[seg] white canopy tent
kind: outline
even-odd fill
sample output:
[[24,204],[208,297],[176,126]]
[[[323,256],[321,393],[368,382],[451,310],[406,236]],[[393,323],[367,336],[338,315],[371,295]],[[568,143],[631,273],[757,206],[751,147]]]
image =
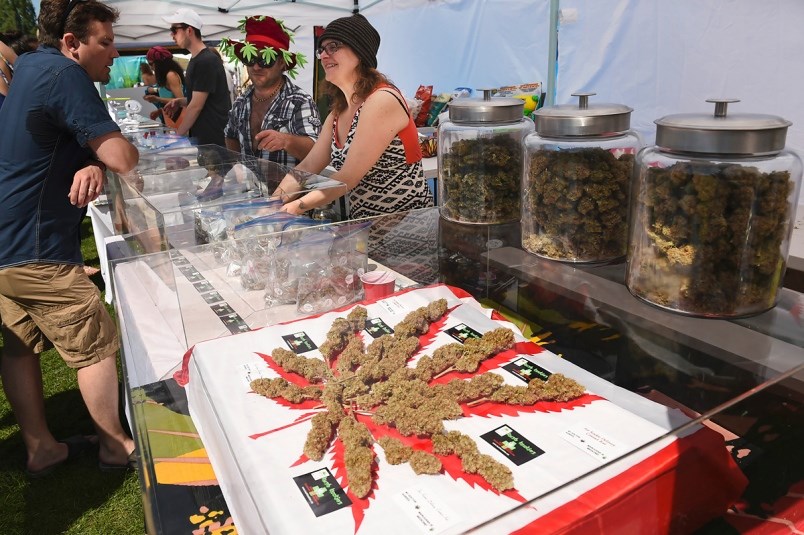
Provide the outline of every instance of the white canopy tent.
[[[580,90],[597,92],[596,101],[623,103],[635,108],[631,123],[650,144],[653,140],[655,119],[671,113],[711,111],[707,98],[720,97],[740,98],[743,102],[730,106],[731,112],[776,114],[794,122],[788,134],[788,146],[804,148],[804,68],[804,34],[799,28],[804,21],[804,3],[799,0],[678,0],[672,3],[660,0],[379,0],[196,0],[192,3],[156,0],[110,0],[123,14],[116,30],[119,43],[143,46],[171,41],[162,17],[183,6],[197,10],[205,22],[203,36],[210,40],[242,35],[236,29],[239,20],[250,15],[270,15],[283,20],[297,32],[292,49],[313,58],[313,27],[351,13],[357,7],[378,29],[383,39],[378,56],[379,67],[410,97],[421,83],[433,85],[435,92],[445,92],[461,86],[476,88],[548,81],[550,37],[557,34],[556,104],[574,101],[570,94]],[[312,90],[312,67],[302,69],[297,81],[306,90]],[[550,5],[561,14],[551,29]]]

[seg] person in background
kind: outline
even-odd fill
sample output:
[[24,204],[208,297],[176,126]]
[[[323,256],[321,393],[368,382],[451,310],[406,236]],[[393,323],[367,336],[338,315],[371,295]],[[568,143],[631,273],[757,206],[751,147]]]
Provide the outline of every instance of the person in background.
[[27,34],[23,34],[20,30],[14,30],[0,33],[0,40],[10,47],[19,56],[27,52],[34,51],[39,45],[38,37]]
[[13,49],[14,49],[18,56],[24,54],[24,53],[33,51],[37,49],[39,45],[39,41],[37,37],[32,35],[24,34],[11,44]]
[[[326,90],[331,99],[332,109],[325,122],[320,136],[307,157],[297,165],[297,169],[319,174],[330,163],[337,171],[330,176],[345,183],[347,187],[351,218],[360,218],[432,206],[433,202],[423,175],[420,149],[416,128],[403,96],[376,67],[380,36],[374,27],[360,14],[337,19],[328,24],[321,35],[316,53],[325,70]],[[344,192],[335,190],[314,190],[300,197],[285,197],[284,212],[299,214],[331,202]],[[286,192],[293,180],[289,180],[279,186]]]
[[165,104],[174,98],[184,96],[185,75],[180,65],[174,60],[171,52],[162,46],[155,46],[148,50],[146,57],[149,65],[153,68],[155,76],[155,95],[152,90],[146,93],[145,100],[152,103],[157,108],[156,113],[151,112],[151,119],[161,118],[162,122],[172,127],[177,127],[177,121],[182,109],[176,109],[172,116],[164,117],[162,110]]
[[[127,469],[135,462],[133,441],[125,432],[120,421],[116,354],[119,348],[116,325],[101,302],[98,289],[84,273],[80,247],[80,226],[88,205],[102,191],[106,168],[122,174],[133,169],[138,162],[138,150],[124,138],[93,83],[108,83],[114,59],[119,56],[114,44],[113,24],[120,16],[116,10],[98,1],[42,0],[38,21],[41,46],[35,53],[25,54],[16,63],[14,80],[0,115],[0,237],[0,309],[4,349],[0,363],[3,387],[18,423],[27,452],[26,471],[30,477],[40,477],[97,445],[100,470]],[[97,432],[97,437],[76,436],[57,441],[47,427],[39,354],[52,343],[70,368],[76,369],[79,388]]]
[[140,71],[140,78],[144,86],[149,87],[156,87],[156,80],[155,76],[151,67],[148,63],[140,63],[139,67]]
[[180,107],[185,107],[182,124],[177,130],[178,135],[189,135],[200,145],[215,144],[225,148],[224,132],[231,103],[225,72],[221,58],[205,45],[200,32],[203,23],[199,15],[191,9],[181,8],[172,15],[162,18],[170,25],[170,32],[176,45],[188,50],[192,56],[186,71],[184,97],[175,98],[166,103],[163,112],[170,116]]
[[245,37],[244,42],[222,40],[221,49],[234,61],[238,61],[246,65],[251,85],[233,104],[225,132],[227,147],[244,155],[253,156],[293,167],[308,154],[321,130],[321,119],[317,108],[311,96],[292,83],[286,74],[295,79],[297,66],[303,66],[305,57],[301,54],[288,52],[293,35],[281,22],[269,17],[247,17],[244,25]]
[[8,94],[9,89],[14,70],[13,66],[17,58],[17,54],[7,45],[4,42],[0,41],[0,110],[2,107],[5,99]]

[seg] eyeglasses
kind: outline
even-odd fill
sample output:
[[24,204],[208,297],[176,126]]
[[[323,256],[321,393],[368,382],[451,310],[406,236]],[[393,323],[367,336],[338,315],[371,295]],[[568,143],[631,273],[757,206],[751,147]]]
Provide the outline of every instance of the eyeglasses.
[[[169,30],[170,30],[171,35],[175,35],[180,29],[187,29],[189,26],[185,24],[181,24],[176,26],[171,26]],[[82,1],[87,1],[85,0],[84,0]]]
[[272,68],[276,63],[277,58],[272,59],[270,62],[266,62],[263,58],[259,57],[260,58],[256,58],[243,62],[248,67],[252,67],[256,65],[262,68]]
[[332,41],[327,44],[318,47],[315,52],[317,58],[320,59],[325,52],[329,56],[331,56],[341,48],[345,45],[342,42]]
[[62,35],[66,27],[67,21],[70,14],[75,7],[80,3],[86,2],[90,0],[70,0],[64,13],[62,20]]

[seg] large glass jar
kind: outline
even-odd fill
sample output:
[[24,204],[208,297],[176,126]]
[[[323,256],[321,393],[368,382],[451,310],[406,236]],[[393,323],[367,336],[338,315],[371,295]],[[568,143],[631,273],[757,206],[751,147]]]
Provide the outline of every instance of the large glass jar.
[[522,183],[522,248],[528,252],[553,260],[584,263],[603,263],[625,258],[627,249],[629,192],[634,159],[641,145],[639,135],[629,130],[632,108],[617,104],[589,104],[588,98],[596,93],[572,93],[579,98],[578,105],[564,105],[542,108],[534,113],[537,131],[525,139],[525,162]]
[[439,204],[441,216],[451,221],[483,224],[512,222],[520,219],[520,181],[523,152],[522,144],[525,136],[534,130],[533,121],[523,117],[524,101],[514,98],[490,98],[490,90],[484,90],[484,99],[464,98],[456,99],[449,104],[449,120],[441,124],[438,131]]
[[708,100],[716,104],[715,114],[681,114],[657,119],[657,146],[644,149],[638,156],[634,186],[626,283],[632,294],[659,307],[691,315],[722,318],[739,317],[759,313],[774,307],[783,280],[802,171],[801,159],[794,153],[784,149],[786,134],[790,122],[775,116],[754,114],[727,114],[727,104],[737,100]]

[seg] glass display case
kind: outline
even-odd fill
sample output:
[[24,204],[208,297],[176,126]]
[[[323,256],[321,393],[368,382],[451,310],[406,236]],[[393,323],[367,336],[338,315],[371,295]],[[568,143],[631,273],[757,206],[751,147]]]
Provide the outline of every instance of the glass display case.
[[[361,533],[381,521],[401,532],[426,520],[439,532],[460,532],[473,528],[494,534],[532,528],[547,533],[571,527],[616,531],[629,527],[646,532],[689,533],[714,521],[742,494],[744,503],[771,503],[804,476],[799,464],[781,466],[780,459],[793,458],[801,441],[804,400],[804,329],[801,318],[803,294],[782,288],[778,305],[768,312],[742,320],[703,319],[669,313],[634,298],[624,285],[624,265],[583,266],[548,261],[521,250],[519,236],[500,225],[462,225],[441,219],[436,208],[356,222],[293,230],[274,235],[274,240],[303,241],[315,233],[345,236],[344,248],[327,247],[327,253],[347,250],[345,265],[393,271],[398,277],[394,295],[367,302],[356,291],[351,298],[392,329],[411,308],[444,297],[448,304],[446,315],[420,337],[421,351],[429,354],[440,345],[501,327],[514,328],[515,346],[477,372],[433,378],[433,385],[486,372],[503,376],[507,385],[530,385],[529,378],[563,375],[584,385],[583,397],[564,402],[539,402],[534,410],[497,405],[481,399],[461,404],[462,416],[444,425],[472,437],[479,451],[513,472],[514,489],[495,490],[452,455],[441,455],[441,474],[414,477],[407,466],[390,466],[385,448],[373,444],[372,490],[364,497],[355,496],[338,438],[320,463],[302,454],[310,417],[321,410],[320,401],[282,402],[255,395],[249,383],[257,377],[282,377],[300,387],[305,385],[294,372],[282,371],[270,356],[274,347],[317,346],[305,355],[316,359],[332,319],[353,309],[354,303],[309,316],[295,304],[269,304],[264,289],[246,289],[216,260],[214,243],[123,259],[112,263],[133,429],[142,460],[141,474],[149,533],[168,532],[191,517],[215,511],[214,522],[281,532],[326,526]],[[351,406],[346,410],[378,440],[392,431]],[[283,493],[276,503],[295,513],[290,525],[262,505],[271,492]],[[325,487],[331,509],[314,509],[306,499]],[[275,457],[240,448],[279,448]],[[418,436],[416,445],[427,452],[430,436]],[[118,247],[139,243],[137,237],[125,237]],[[692,489],[708,488],[704,496]]]
[[106,192],[115,234],[137,236],[140,240],[140,253],[147,253],[206,243],[209,236],[205,225],[211,221],[222,221],[221,211],[224,206],[256,198],[286,198],[315,189],[341,188],[345,191],[345,186],[339,181],[300,171],[265,160],[246,157],[215,145],[173,147],[152,151],[141,151],[138,165],[132,172],[124,174],[110,173]]

